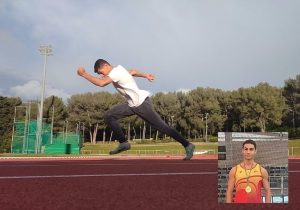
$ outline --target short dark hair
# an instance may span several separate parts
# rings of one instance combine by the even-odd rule
[[[105,64],[110,65],[106,60],[103,59],[99,59],[95,62],[94,67],[94,72],[97,73],[99,73],[97,71],[98,69],[103,67]]]
[[[250,144],[254,145],[255,151],[256,149],[256,142],[253,140],[249,139],[243,142],[243,146],[242,146],[243,148],[245,144]]]

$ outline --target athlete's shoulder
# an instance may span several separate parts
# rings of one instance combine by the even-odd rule
[[[121,65],[117,65],[112,67],[112,71],[114,71],[127,70]]]
[[[235,166],[237,170],[238,169],[243,169],[242,162],[240,163]]]
[[[238,166],[239,165],[234,165],[236,166],[233,166],[229,172],[229,176],[234,176],[236,173]]]
[[[121,78],[126,75],[130,73],[122,66],[120,65],[116,65],[118,66],[114,66],[108,75],[112,77],[121,77]]]
[[[264,169],[259,163],[255,163],[254,168],[258,168],[261,169],[259,170]]]
[[[230,171],[232,171],[236,170],[237,166],[238,165],[236,165],[232,167]]]
[[[127,69],[123,66],[121,65],[117,65],[113,68],[120,70],[126,70],[127,72]]]
[[[260,166],[260,170],[262,174],[268,175],[268,172],[264,167]]]
[[[240,164],[235,165],[234,169],[235,167],[235,173],[242,173],[240,172],[244,170],[242,165],[241,164],[243,163],[238,163]]]

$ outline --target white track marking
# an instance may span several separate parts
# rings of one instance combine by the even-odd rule
[[[300,161],[292,161],[290,162],[288,163],[290,164],[300,164]]]
[[[180,173],[133,173],[125,174],[127,173],[117,174],[91,174],[65,175],[44,175],[24,176],[0,176],[0,180],[13,179],[39,179],[58,178],[71,178],[90,177],[118,177],[137,176],[165,176],[188,175],[215,175],[218,173],[216,172],[188,172],[182,173],[178,172]]]

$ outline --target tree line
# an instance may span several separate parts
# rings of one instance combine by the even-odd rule
[[[220,89],[208,88],[199,87],[188,92],[180,92],[157,93],[150,97],[155,109],[166,123],[174,127],[184,136],[189,139],[196,139],[203,138],[208,135],[216,136],[218,131],[231,132],[237,131],[243,132],[288,131],[291,138],[300,136],[300,74],[295,78],[286,80],[282,88],[272,86],[267,83],[260,83],[253,87],[245,88],[241,88],[231,91],[224,91]],[[103,118],[104,113],[116,104],[125,103],[124,99],[117,93],[102,92],[90,93],[72,95],[65,104],[62,99],[55,96],[45,98],[43,116],[44,122],[51,123],[53,117],[53,127],[55,132],[77,131],[84,135],[85,140],[95,144],[98,141],[107,141],[113,139],[113,134],[105,124]],[[6,97],[0,95],[0,147],[4,149],[9,149],[12,133],[14,110],[15,106],[26,105],[20,98]],[[136,116],[131,116],[120,121],[128,139],[153,139],[166,138],[166,136],[160,133],[141,119]],[[31,106],[30,119],[37,119],[37,102],[31,101]],[[17,113],[17,119],[24,119],[25,113],[25,108]]]

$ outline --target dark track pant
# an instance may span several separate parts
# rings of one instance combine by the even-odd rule
[[[125,136],[119,123],[118,120],[119,119],[130,116],[136,114],[148,123],[153,127],[163,133],[164,133],[173,138],[183,145],[185,147],[189,145],[189,142],[178,133],[174,128],[167,125],[154,110],[151,101],[148,96],[141,105],[137,107],[129,107],[128,104],[123,104],[115,106],[112,109],[105,113],[104,118],[105,123],[112,129],[116,139],[121,143],[126,141]]]

